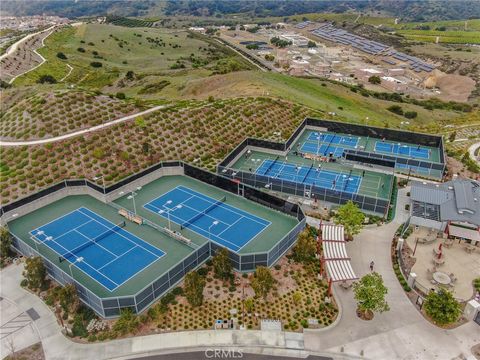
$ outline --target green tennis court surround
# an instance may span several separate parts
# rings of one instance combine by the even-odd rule
[[[75,282],[81,300],[103,317],[117,317],[122,308],[132,308],[136,313],[141,312],[179,282],[187,272],[196,268],[213,255],[219,247],[227,248],[234,268],[240,271],[252,271],[257,265],[271,266],[290,248],[305,225],[303,213],[297,206],[249,187],[233,183],[216,175],[176,161],[170,164],[159,164],[116,185],[106,189],[107,203],[103,201],[103,189],[93,190],[95,185],[83,179],[61,183],[32,196],[4,206],[2,221],[9,218],[8,225],[14,237],[14,247],[23,255],[42,255],[50,276],[62,284]],[[158,214],[158,207],[170,200],[174,200],[171,206],[182,204],[184,211],[171,218]],[[211,223],[218,221],[218,229],[211,228]],[[131,197],[133,188],[136,195]],[[245,227],[250,230],[242,232]],[[142,177],[148,174],[149,179]]]

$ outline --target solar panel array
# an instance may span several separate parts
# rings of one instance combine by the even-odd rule
[[[310,21],[307,20],[307,21],[302,22],[297,24],[296,26],[295,24],[295,28],[302,29],[303,29],[312,24],[314,24],[314,22]]]
[[[416,57],[399,52],[393,49],[389,46],[348,32],[348,31],[334,27],[332,24],[326,23],[311,31],[312,34],[329,41],[351,46],[359,50],[367,53],[373,55],[390,56],[398,60],[409,63],[410,69],[416,72],[424,71],[431,72],[435,67],[427,63]],[[383,59],[384,62],[394,65],[395,61]]]

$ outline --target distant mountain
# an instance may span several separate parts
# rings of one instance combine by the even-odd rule
[[[41,15],[55,15],[63,17],[73,18],[89,16],[96,16],[110,14],[125,16],[144,16],[159,1],[147,0],[132,1],[130,0],[1,0],[0,10],[2,15],[24,16]]]
[[[93,16],[109,14],[123,16],[151,16],[168,15],[211,16],[220,17],[224,15],[243,14],[255,17],[280,16],[288,16],[306,13],[325,12],[341,13],[351,11],[359,12],[380,13],[398,17],[405,21],[426,21],[480,18],[480,0],[474,0],[453,1],[449,0],[322,0],[317,1],[299,0],[134,0],[3,0],[0,7],[2,14],[21,15],[31,15],[42,14],[55,15],[72,18],[86,16]]]

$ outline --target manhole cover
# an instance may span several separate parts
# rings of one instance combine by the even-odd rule
[[[31,308],[26,311],[26,312],[30,317],[33,321],[35,321],[39,319],[40,317],[39,315],[34,308]]]

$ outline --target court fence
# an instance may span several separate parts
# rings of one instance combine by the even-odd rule
[[[387,216],[390,204],[390,199],[386,200],[350,192],[339,190],[329,189],[310,184],[301,183],[249,172],[236,169],[226,168],[219,166],[217,169],[222,176],[230,179],[239,181],[252,187],[275,191],[300,197],[315,198],[320,201],[328,202],[337,205],[342,205],[349,201],[353,201],[360,209]]]
[[[286,142],[276,142],[253,138],[247,138],[240,144],[217,165],[217,173],[219,168],[223,169],[229,167],[240,154],[248,147],[257,147],[269,150],[274,150],[287,153],[302,132],[308,127],[323,128],[331,132],[348,134],[365,137],[369,137],[383,139],[400,142],[412,143],[412,139],[414,139],[415,144],[438,148],[440,157],[438,162],[413,159],[392,155],[385,155],[363,150],[345,149],[343,156],[346,160],[354,161],[367,164],[393,167],[400,172],[416,174],[437,179],[442,179],[445,171],[445,150],[442,136],[431,135],[400,130],[390,129],[328,120],[311,118],[306,118],[297,128]]]
[[[306,219],[301,209],[298,205],[246,185],[238,183],[226,178],[180,161],[159,163],[106,188],[101,187],[85,179],[65,180],[0,208],[0,220],[5,223],[13,219],[12,213],[17,211],[23,215],[38,208],[72,194],[67,189],[77,189],[76,194],[95,194],[100,199],[126,185],[131,184],[156,171],[163,168],[180,168],[183,174],[210,185],[220,188],[233,194],[242,196],[254,202],[291,216],[297,217],[298,223],[268,251],[255,253],[236,253],[227,249],[234,268],[238,271],[244,272],[253,270],[258,266],[271,266],[294,245],[299,233],[305,228]],[[208,259],[221,247],[212,242],[207,242],[196,249],[156,279],[136,293],[128,296],[99,297],[86,286],[79,282],[19,237],[13,234],[13,247],[17,252],[26,256],[41,256],[43,260],[49,276],[60,284],[75,284],[80,300],[103,318],[113,318],[118,317],[123,309],[130,309],[137,314],[143,312],[153,303],[180,283],[186,274],[202,265]]]

